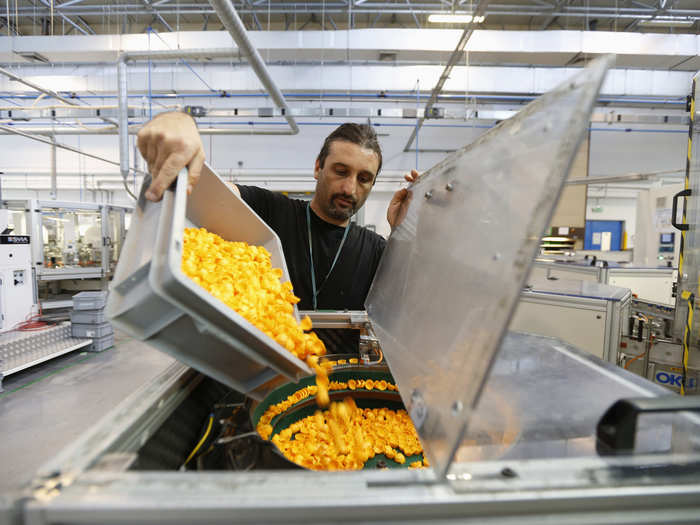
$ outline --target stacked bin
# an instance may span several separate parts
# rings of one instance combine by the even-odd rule
[[[105,313],[108,291],[89,291],[79,293],[73,296],[73,310],[71,314],[71,329],[73,337],[82,338],[92,338],[93,342],[89,349],[90,351],[99,352],[114,345],[114,333],[113,328]]]

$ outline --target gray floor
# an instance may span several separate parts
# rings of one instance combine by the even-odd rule
[[[139,386],[156,376],[173,362],[172,358],[124,335],[116,334],[115,346],[101,353],[87,353],[79,350],[8,377],[3,382],[4,391],[0,395],[0,495],[19,489],[30,481],[39,468]]]

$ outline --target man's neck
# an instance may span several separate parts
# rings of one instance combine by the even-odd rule
[[[337,226],[346,227],[351,219],[341,220],[330,217],[323,212],[314,197],[310,203],[310,207],[319,218],[326,222]]]

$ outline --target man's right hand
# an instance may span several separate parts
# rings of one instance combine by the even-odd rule
[[[158,115],[142,127],[137,136],[139,149],[148,165],[148,169],[153,179],[146,195],[149,200],[156,201],[160,200],[164,192],[177,177],[179,173],[184,167],[188,167],[188,193],[199,178],[205,159],[204,148],[194,120],[189,115],[179,112],[170,112]]]

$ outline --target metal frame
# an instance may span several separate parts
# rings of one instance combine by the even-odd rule
[[[92,343],[92,339],[83,339],[72,336],[70,323],[66,322],[39,332],[20,333],[10,332],[3,334],[0,338],[0,391],[2,391],[2,378],[75,350],[86,347]]]
[[[669,278],[673,279],[674,274],[677,274],[677,270],[673,268],[667,268],[663,267],[655,268],[615,267],[589,266],[543,261],[535,261],[533,268],[533,272],[529,277],[530,281],[536,276],[541,276],[548,279],[576,279],[594,281],[604,284],[610,284],[610,277],[614,275],[636,277],[642,278],[647,277],[651,278],[668,274]],[[649,297],[640,299],[650,301]],[[624,287],[624,285],[613,285]],[[545,275],[541,275],[543,271]]]
[[[528,279],[532,280],[538,270],[545,271],[545,278],[550,279],[575,279],[586,280],[604,283],[603,276],[603,268],[596,266],[585,266],[552,262],[536,260],[533,265],[533,269]]]
[[[623,323],[627,318],[631,299],[631,292],[627,293],[623,299],[617,300],[566,295],[556,293],[534,290],[532,291],[524,291],[521,295],[520,303],[528,302],[554,306],[595,311],[604,313],[605,317],[604,340],[602,359],[611,363],[615,363],[621,338]]]
[[[389,522],[434,522],[439,519],[481,524],[487,519],[532,524],[548,521],[574,523],[670,523],[695,521],[700,510],[700,475],[696,456],[583,457],[568,459],[503,460],[456,464],[447,478],[439,483],[431,470],[402,470],[342,472],[271,471],[239,472],[126,471],[136,451],[197,385],[203,376],[176,362],[155,379],[137,390],[54,459],[40,469],[33,483],[21,494],[17,494],[18,520],[36,525],[79,522],[140,523],[148,521],[225,523],[242,522],[327,522],[332,515],[368,523]],[[599,365],[602,374],[614,374],[644,395],[657,395],[663,390],[609,366]],[[570,346],[554,342],[553,350],[586,362],[587,357]]]
[[[371,27],[378,23],[376,15],[386,14],[392,15],[381,20],[380,26],[410,25],[420,27],[422,17],[432,13],[446,13],[452,10],[468,12],[470,5],[465,1],[430,0],[389,3],[384,0],[366,0],[318,2],[291,3],[278,0],[274,2],[239,2],[239,14],[249,17],[249,29],[260,28],[258,16],[277,15],[276,23],[286,28],[285,15],[304,16],[298,23],[313,29],[319,27],[331,29],[362,26]],[[483,27],[488,28],[490,19],[497,18],[493,23],[499,27],[517,17],[529,19],[526,23],[533,28],[542,29],[569,27],[573,24],[588,29],[589,21],[596,19],[599,27],[606,26],[618,31],[640,30],[640,22],[667,17],[688,18],[696,23],[686,30],[694,33],[700,18],[700,11],[696,8],[676,8],[664,0],[637,1],[620,5],[570,5],[574,2],[559,0],[527,0],[519,2],[493,2],[485,9],[486,21]],[[107,16],[122,17],[141,17],[143,25],[158,21],[166,30],[171,31],[176,23],[204,23],[203,29],[208,29],[207,19],[216,11],[205,3],[194,2],[176,3],[166,0],[152,2],[132,0],[111,5]],[[62,4],[54,4],[54,13],[67,21],[69,31],[75,30],[87,34],[95,31],[84,18],[78,18],[80,25],[68,17],[105,17],[103,3],[70,0]],[[51,10],[46,0],[38,2],[21,1],[17,11],[20,26],[27,22],[33,26],[39,17],[51,17]],[[338,20],[347,20],[345,27],[337,24],[331,16],[342,15]],[[10,14],[10,25],[15,22]],[[562,17],[566,23],[559,22]]]

